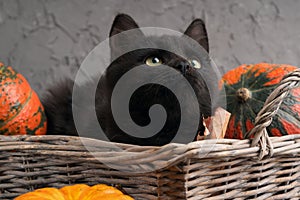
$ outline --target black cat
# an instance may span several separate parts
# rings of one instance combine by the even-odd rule
[[[203,133],[204,129],[202,119],[211,115],[213,109],[210,93],[207,84],[207,80],[216,81],[213,76],[209,76],[209,65],[203,63],[210,63],[205,56],[201,57],[194,47],[181,43],[177,36],[146,36],[139,30],[133,38],[126,38],[119,39],[111,36],[133,29],[140,28],[130,16],[123,14],[119,14],[114,21],[110,33],[110,45],[112,58],[120,52],[122,52],[123,45],[144,44],[154,44],[160,48],[148,48],[133,50],[113,59],[112,62],[100,79],[96,92],[95,103],[96,113],[100,124],[109,141],[142,145],[163,145],[172,141],[176,134],[182,134],[182,138],[189,136],[195,137],[198,132]],[[171,75],[158,70],[152,78],[175,86],[183,99],[188,102],[189,106],[182,108],[176,95],[165,86],[158,84],[147,84],[140,87],[132,94],[128,108],[132,119],[138,126],[147,126],[151,121],[149,114],[149,109],[156,104],[162,105],[165,109],[167,115],[165,124],[161,130],[156,134],[149,137],[135,137],[121,130],[113,118],[111,107],[111,98],[114,87],[120,78],[126,73],[137,66],[144,65],[149,68],[164,64],[180,72],[180,76]],[[74,83],[74,80],[66,80],[49,88],[47,93],[42,100],[48,120],[48,134],[63,135],[77,135],[78,133],[74,124],[72,112],[72,91]],[[188,36],[194,40],[204,48],[208,52],[209,48],[207,34],[205,26],[202,20],[196,19],[189,26],[182,37]],[[87,136],[93,137],[93,124],[89,120],[89,109],[94,106],[84,104],[84,97],[80,105],[73,105],[79,107],[88,107],[81,113],[80,122],[84,125]],[[192,120],[200,116],[196,131],[190,132],[192,130],[187,129],[177,133],[182,119],[182,109],[188,113],[188,118]],[[196,100],[186,93],[187,89],[180,82],[183,78],[187,80],[196,94]],[[140,72],[135,76],[140,79],[149,78],[147,73]],[[89,88],[89,83],[80,86],[83,95]],[[208,77],[203,77],[197,70],[206,70]],[[181,53],[181,56],[164,49],[173,49]],[[201,67],[205,69],[197,69]]]

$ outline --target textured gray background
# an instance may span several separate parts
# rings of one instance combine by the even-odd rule
[[[26,77],[39,94],[43,93],[44,86],[59,78],[64,74],[74,74],[78,66],[89,51],[98,43],[107,37],[113,19],[116,14],[122,12],[130,14],[141,26],[155,26],[169,28],[183,31],[195,17],[203,18],[206,22],[210,39],[211,51],[211,56],[218,65],[230,69],[242,63],[255,63],[264,61],[268,62],[300,65],[300,1],[296,0],[172,0],[79,0],[0,0],[0,61],[13,66]]]

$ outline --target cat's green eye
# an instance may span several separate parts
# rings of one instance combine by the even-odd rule
[[[162,60],[158,57],[152,56],[154,57],[151,57],[147,58],[145,63],[149,66],[158,66],[162,64]]]
[[[193,59],[191,60],[190,61],[190,62],[192,66],[193,67],[197,69],[200,69],[201,67],[201,63],[198,61],[194,59]]]

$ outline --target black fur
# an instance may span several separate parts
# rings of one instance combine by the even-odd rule
[[[177,132],[181,118],[180,106],[178,101],[173,93],[163,86],[154,84],[144,85],[134,92],[130,101],[129,109],[132,118],[135,123],[141,126],[145,126],[151,122],[148,113],[151,106],[155,104],[160,104],[167,110],[167,120],[162,130],[154,136],[147,138],[137,138],[129,135],[120,130],[113,119],[110,104],[112,91],[119,78],[128,71],[136,66],[144,64],[146,59],[150,56],[157,56],[163,60],[163,64],[174,68],[179,71],[183,71],[181,63],[187,63],[186,59],[168,51],[160,50],[167,46],[181,51],[183,55],[198,55],[195,51],[192,46],[188,47],[175,40],[175,36],[163,36],[159,37],[153,36],[146,36],[140,31],[134,39],[136,43],[156,43],[161,49],[139,49],[122,55],[112,62],[105,73],[101,78],[96,93],[96,111],[99,122],[109,140],[115,142],[128,143],[142,145],[163,145],[171,142]],[[72,92],[73,80],[67,80],[62,83],[53,86],[49,88],[48,93],[42,100],[48,120],[48,134],[77,135],[76,129],[74,125],[72,111]],[[188,67],[184,72],[184,76],[189,82],[195,91],[201,111],[201,116],[210,116],[212,112],[211,99],[207,86],[203,78],[194,68]],[[205,26],[202,20],[196,19],[190,25],[185,32],[186,35],[192,38],[196,41],[207,51],[209,46]],[[127,30],[138,28],[138,26],[132,18],[124,14],[119,14],[114,21],[110,33],[110,37]],[[112,56],[122,50],[122,44],[131,45],[132,38],[126,38],[121,41],[113,38],[110,41],[111,52]],[[175,78],[165,73],[159,73],[152,79],[157,79],[170,82]],[[86,130],[92,130],[92,126],[84,112],[81,122],[86,124]],[[204,129],[201,117],[198,127],[198,131],[203,132]],[[184,93],[185,88],[181,88],[182,94],[189,102],[190,97]],[[193,109],[189,110],[191,119],[197,115]],[[86,86],[82,86],[82,90],[88,89],[88,82]],[[148,74],[136,74],[140,78]],[[197,106],[196,102],[191,101],[190,104]],[[198,133],[190,133],[188,132],[180,134],[191,134],[195,135]],[[183,87],[179,83],[176,87]],[[196,58],[201,61],[202,58]],[[177,80],[174,84],[178,84]],[[85,112],[88,112],[88,107]]]

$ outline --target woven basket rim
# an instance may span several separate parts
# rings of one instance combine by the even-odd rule
[[[121,162],[123,164],[129,163],[133,165],[141,165],[147,163],[156,163],[164,168],[169,167],[190,158],[201,159],[222,158],[226,159],[232,157],[248,158],[259,159],[260,147],[258,146],[251,147],[251,143],[252,139],[245,139],[241,140],[237,139],[209,139],[200,141],[196,141],[186,144],[172,143],[161,146],[140,146],[128,144],[116,143],[94,139],[74,136],[54,135],[33,136],[27,135],[20,136],[0,136],[0,151],[14,151],[18,150],[25,151],[35,151],[39,154],[51,156],[74,156],[85,159],[98,159],[113,164],[117,164]],[[300,134],[288,135],[280,137],[270,137],[274,147],[274,156],[288,154],[288,155],[300,153],[300,143],[296,141],[300,139]],[[117,151],[108,148],[112,145],[118,147]],[[84,145],[87,145],[93,150],[89,152]],[[81,140],[86,140],[83,146]],[[119,151],[120,147],[124,151]]]

